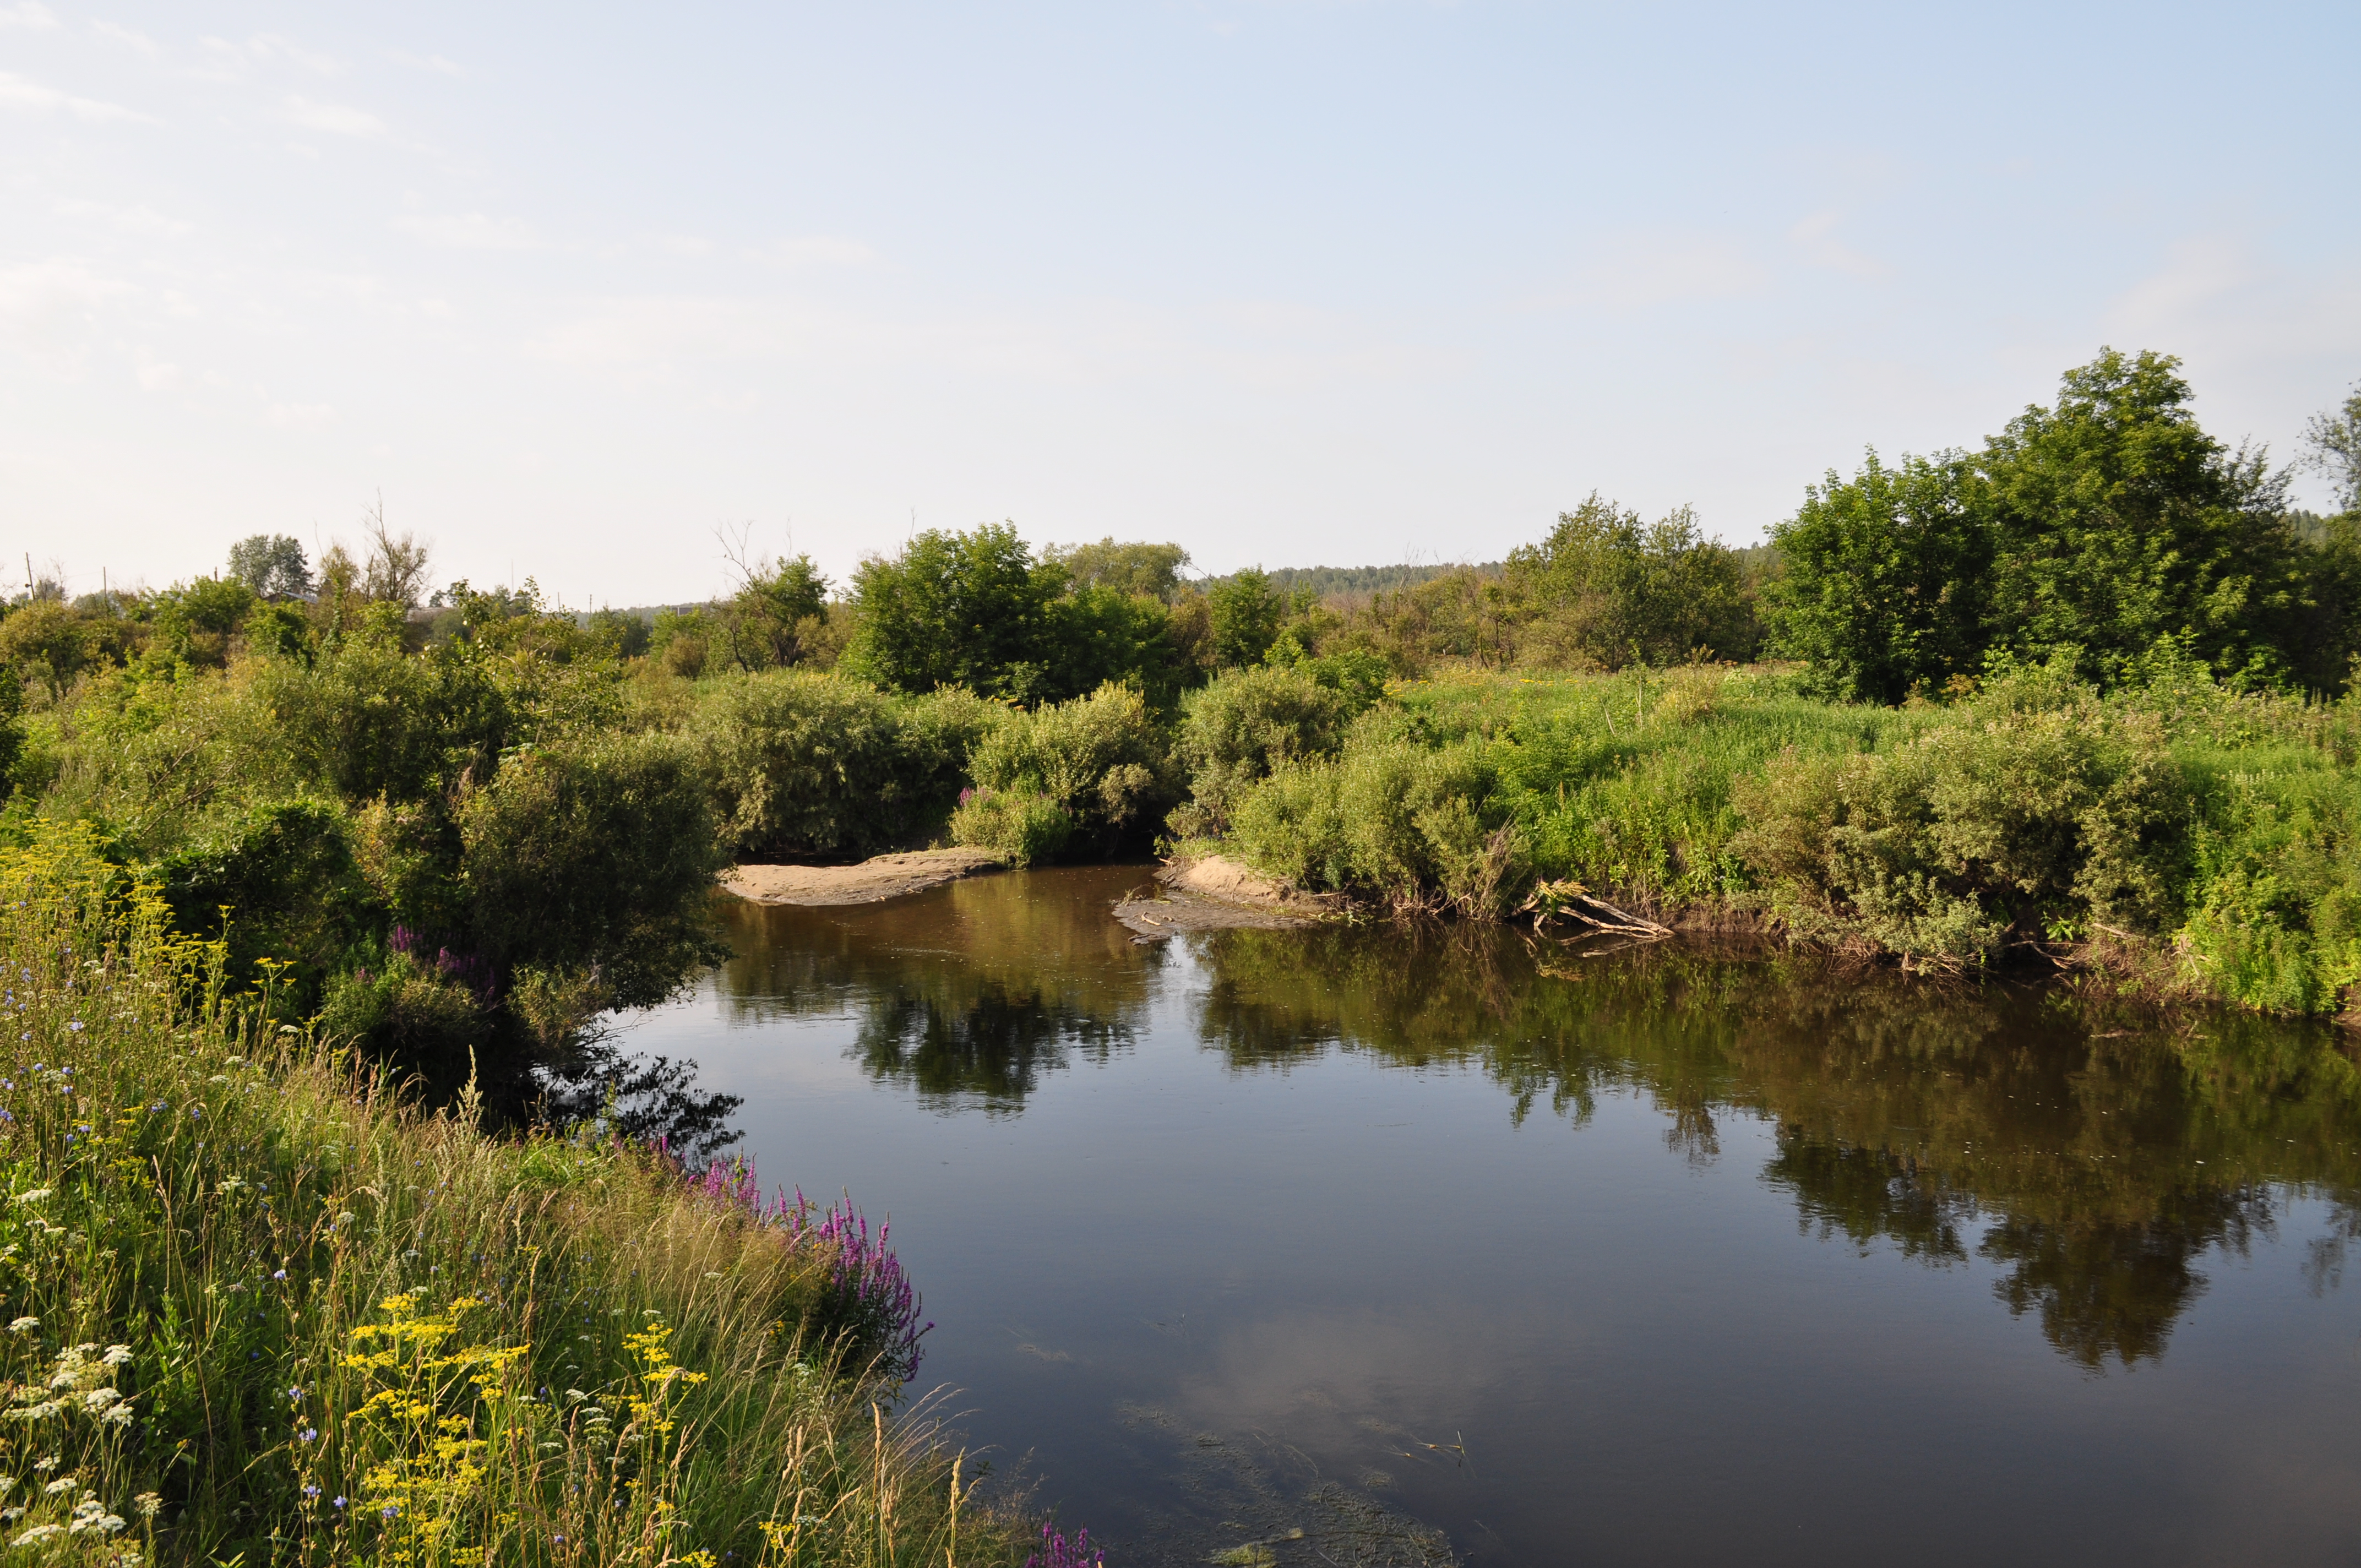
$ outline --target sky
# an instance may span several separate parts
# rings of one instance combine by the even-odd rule
[[[836,579],[921,529],[1012,520],[1031,542],[1177,541],[1200,569],[1496,559],[1595,491],[1653,516],[1686,503],[1722,539],[1756,541],[1829,468],[1977,442],[2105,345],[2180,355],[2208,430],[2294,456],[2304,422],[2361,381],[2361,236],[2349,110],[2361,7],[2345,5],[1613,5],[1313,0],[1058,4],[225,4],[0,0],[0,550],[80,591],[217,572],[233,540],[258,532],[349,541],[368,510],[432,543],[435,581],[535,582],[573,607],[701,598],[727,586],[723,534],[756,554],[807,552]]]

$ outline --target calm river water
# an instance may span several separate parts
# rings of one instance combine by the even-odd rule
[[[958,1427],[1119,1563],[2349,1563],[2361,1560],[2361,1080],[2351,1034],[2230,1017],[2163,1031],[2140,1012],[2004,986],[1949,987],[1789,958],[1719,959],[1671,944],[1592,958],[1499,929],[1232,931],[1137,946],[1105,911],[1146,870],[1103,866],[988,876],[889,905],[835,910],[729,908],[738,957],[694,998],[636,1025],[631,1048],[696,1058],[703,1086],[744,1096],[735,1119],[764,1179],[891,1214],[894,1240],[936,1321],[918,1387],[950,1386]]]

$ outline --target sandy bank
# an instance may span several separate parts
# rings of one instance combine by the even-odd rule
[[[1000,868],[1001,861],[990,853],[964,848],[886,854],[851,865],[740,865],[723,875],[721,884],[734,894],[757,904],[823,906],[873,903],[917,893],[983,871]]]
[[[1167,863],[1155,873],[1163,896],[1126,898],[1113,908],[1114,916],[1145,940],[1183,932],[1231,928],[1289,928],[1308,926],[1335,915],[1338,906],[1332,901],[1303,894],[1227,857],[1209,856]]]

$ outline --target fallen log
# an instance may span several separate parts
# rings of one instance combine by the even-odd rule
[[[1537,930],[1555,919],[1569,919],[1588,927],[1585,935],[1613,934],[1654,940],[1673,937],[1673,929],[1648,918],[1632,914],[1597,897],[1576,881],[1539,882],[1517,913],[1533,915]]]

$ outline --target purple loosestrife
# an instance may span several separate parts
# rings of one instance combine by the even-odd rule
[[[873,1358],[881,1374],[906,1384],[915,1378],[922,1354],[919,1340],[935,1325],[919,1321],[919,1299],[889,1244],[890,1220],[873,1230],[847,1198],[821,1212],[797,1190],[791,1201],[782,1190],[766,1204],[752,1159],[736,1157],[686,1174],[691,1187],[711,1201],[744,1212],[753,1223],[776,1228],[789,1247],[817,1245],[831,1255],[818,1326],[829,1334],[850,1333]],[[667,1144],[659,1138],[658,1152],[670,1158]]]
[[[1071,1542],[1060,1533],[1056,1532],[1046,1523],[1041,1529],[1042,1551],[1028,1556],[1027,1568],[1104,1568],[1104,1551],[1093,1551],[1089,1545],[1087,1529],[1079,1530]]]

